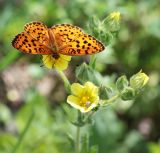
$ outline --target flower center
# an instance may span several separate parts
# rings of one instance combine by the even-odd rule
[[[88,108],[91,104],[90,97],[88,96],[84,96],[81,98],[80,105],[83,107]]]

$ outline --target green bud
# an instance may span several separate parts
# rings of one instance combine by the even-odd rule
[[[140,90],[141,89],[148,83],[149,79],[149,78],[144,72],[143,74],[141,70],[140,72],[139,72],[131,77],[130,80],[130,86],[136,90]]]
[[[96,37],[96,38],[99,37],[101,29],[101,21],[95,16],[94,16],[89,19],[88,28],[89,33]]]
[[[99,85],[98,79],[97,79],[95,71],[89,66],[85,63],[82,64],[76,68],[76,77],[78,80],[79,81],[83,84],[88,81],[92,82],[96,85]]]
[[[104,24],[106,25],[110,32],[117,32],[120,28],[120,12],[113,12],[108,15],[110,16],[107,16],[104,20]]]
[[[88,27],[88,29],[93,29],[98,28],[101,23],[101,22],[96,16],[92,16],[89,20]]]
[[[122,76],[120,77],[119,77],[116,83],[116,87],[120,93],[121,92],[123,92],[121,91],[125,89],[124,88],[128,87],[129,82],[128,81],[126,77],[127,76]]]
[[[109,93],[111,93],[111,89],[102,85],[101,85],[99,89],[99,95],[100,99],[105,100],[109,98]]]
[[[134,89],[130,87],[126,87],[121,93],[121,99],[124,100],[131,100],[135,98],[135,90]]]

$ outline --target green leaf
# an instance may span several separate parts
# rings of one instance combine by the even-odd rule
[[[4,58],[0,60],[0,71],[4,70],[6,67],[12,63],[13,63],[13,60],[14,62],[19,55],[19,52],[14,51],[16,52],[14,52],[10,51]]]
[[[67,137],[72,147],[73,145],[74,147],[74,140],[72,136],[71,136],[68,132]]]
[[[14,144],[16,141],[17,140],[16,137],[8,133],[3,132],[3,133],[0,134],[0,153],[4,153],[8,152],[9,153],[14,145]]]
[[[90,152],[88,153],[98,153],[98,146],[96,145],[92,146],[91,145]]]
[[[96,76],[96,74],[94,70],[89,66],[85,63],[82,64],[78,67],[76,69],[76,77],[78,80],[79,81],[83,84],[88,81],[92,82],[96,85],[99,85],[99,82]]]

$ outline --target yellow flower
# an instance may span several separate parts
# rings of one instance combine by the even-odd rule
[[[134,75],[130,78],[130,84],[132,88],[136,89],[140,89],[144,87],[148,82],[149,81],[149,77],[144,73],[142,73],[142,69],[141,71]]]
[[[50,69],[55,68],[59,70],[64,70],[68,67],[68,63],[71,59],[71,56],[64,55],[60,54],[55,55],[57,56],[51,55],[42,55],[43,57],[42,59],[43,63],[45,66],[46,67]]]
[[[69,95],[67,98],[67,103],[68,103],[73,107],[74,107],[84,113],[91,111],[92,109],[98,105],[99,101],[98,91],[98,87],[94,85],[94,84],[90,82],[86,82],[83,86],[78,83],[73,83],[71,86],[71,91],[73,95]]]
[[[114,20],[118,22],[120,19],[120,12],[114,12],[109,15],[110,19]]]

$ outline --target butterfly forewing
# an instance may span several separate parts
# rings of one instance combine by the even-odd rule
[[[79,35],[83,34],[83,32],[79,27],[68,24],[58,24],[60,25],[56,25],[52,27],[51,28],[51,29],[55,37],[57,45],[60,46],[66,45],[67,43],[72,41]]]
[[[13,47],[25,53],[36,54],[51,54],[53,53],[51,49],[48,47],[44,45],[34,38],[29,35],[28,33],[24,32],[23,32],[19,34],[13,39],[12,44]]]
[[[90,54],[94,54],[102,51],[105,49],[103,44],[99,41],[94,38],[93,36],[87,34],[84,34],[80,35],[75,39],[70,42],[67,43],[66,47],[63,48],[59,50],[59,53],[67,55],[78,56]]]
[[[24,30],[32,37],[37,40],[41,43],[45,44],[43,45],[48,45],[49,47],[49,41],[48,30],[47,26],[40,22],[29,22],[31,23],[27,23],[24,27]]]

